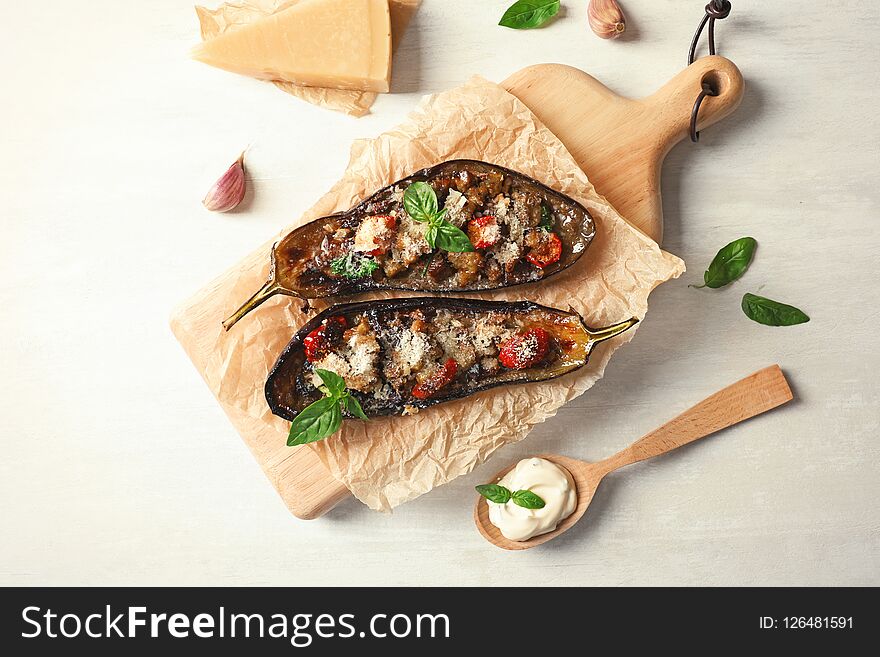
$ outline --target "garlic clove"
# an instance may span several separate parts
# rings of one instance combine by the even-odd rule
[[[203,204],[208,210],[216,212],[227,212],[237,207],[244,198],[246,187],[244,164],[244,152],[239,157],[213,185],[203,200]]]
[[[626,28],[626,22],[622,11],[616,0],[590,0],[588,11],[588,19],[591,28],[596,35],[604,39],[613,39],[622,35]]]

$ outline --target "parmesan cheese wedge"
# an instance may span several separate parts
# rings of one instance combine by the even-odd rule
[[[197,46],[191,53],[194,59],[228,71],[260,79],[285,81],[301,85],[388,93],[391,67],[391,32],[388,0],[301,0],[288,8],[226,32]]]

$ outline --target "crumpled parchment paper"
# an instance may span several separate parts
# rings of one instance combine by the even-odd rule
[[[243,0],[239,3],[225,3],[213,10],[200,6],[195,7],[200,24],[201,37],[205,42],[229,30],[233,30],[258,18],[276,13],[295,4],[301,0]],[[377,97],[377,93],[301,86],[285,81],[272,81],[274,85],[283,91],[313,104],[339,111],[358,117],[367,114]],[[396,48],[421,0],[389,0],[392,32],[392,49]]]
[[[597,193],[560,141],[521,102],[498,85],[477,77],[463,86],[425,98],[407,122],[375,139],[355,142],[349,166],[341,180],[295,224],[282,230],[279,237],[295,226],[350,207],[380,188],[417,170],[448,159],[467,158],[486,160],[527,174],[584,204],[597,222],[597,236],[579,263],[546,281],[472,296],[479,298],[535,301],[547,305],[578,310],[590,326],[597,328],[632,317],[645,317],[648,294],[659,284],[684,272],[684,263],[631,226]],[[636,328],[596,348],[587,367],[553,381],[491,389],[462,400],[442,404],[412,416],[345,422],[341,432],[321,442],[292,449],[314,449],[331,472],[357,497],[374,510],[388,510],[470,471],[503,445],[523,439],[534,425],[553,416],[563,404],[589,389],[602,375],[613,352],[635,336]],[[287,423],[271,414],[262,395],[265,379],[279,352],[309,316],[301,311],[302,301],[286,297],[272,298],[225,334],[219,324],[262,284],[268,272],[271,241],[184,304],[171,321],[175,333],[271,478],[292,450],[286,446]],[[377,293],[372,297],[412,296],[400,293]],[[312,304],[318,311],[328,304],[319,302]],[[262,431],[269,424],[275,431]]]

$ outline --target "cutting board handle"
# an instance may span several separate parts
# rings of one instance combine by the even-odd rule
[[[633,99],[620,96],[583,71],[561,64],[540,64],[529,67],[514,74],[503,83],[504,87],[523,102],[564,144],[599,192],[606,197],[629,223],[660,243],[663,231],[660,179],[663,159],[675,144],[688,136],[691,113],[704,81],[709,79],[718,86],[719,96],[704,98],[698,117],[698,130],[721,120],[735,110],[743,97],[744,87],[742,75],[733,63],[721,56],[707,56],[699,59],[672,79],[657,92],[645,98]]]
[[[709,81],[718,92],[718,96],[708,96],[703,101],[698,114],[697,129],[701,130],[718,122],[732,113],[741,102],[744,91],[744,81],[739,69],[729,60],[720,56],[706,56],[697,60],[673,78],[657,92],[643,100],[656,118],[655,124],[661,131],[657,143],[660,159],[678,142],[688,137],[692,110],[705,80]]]

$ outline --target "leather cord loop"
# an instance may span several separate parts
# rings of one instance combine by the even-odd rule
[[[705,13],[693,37],[688,56],[688,65],[692,64],[695,59],[697,47],[704,28],[708,25],[708,42],[710,55],[716,55],[714,25],[716,20],[721,20],[728,17],[732,8],[730,0],[710,0],[705,9]],[[692,142],[697,143],[699,139],[699,133],[696,128],[700,106],[707,96],[717,96],[720,92],[710,81],[702,81],[702,89],[695,102],[692,111],[690,123],[690,137]]]

